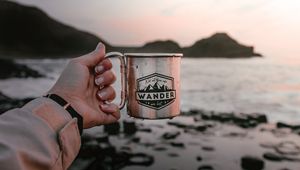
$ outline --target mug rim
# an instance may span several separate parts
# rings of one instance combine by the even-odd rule
[[[124,53],[124,56],[131,57],[183,57],[183,53]]]

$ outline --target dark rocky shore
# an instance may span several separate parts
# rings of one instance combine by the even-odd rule
[[[82,139],[82,146],[79,154],[69,170],[124,169],[146,169],[150,170],[163,169],[177,170],[186,169],[211,170],[294,170],[300,169],[300,125],[292,125],[281,122],[274,124],[268,122],[267,117],[263,114],[255,113],[251,114],[223,113],[210,111],[196,110],[191,110],[187,112],[182,112],[181,116],[169,120],[145,121],[132,118],[127,118],[123,113],[122,120],[116,123],[85,130]],[[17,100],[12,99],[0,93],[0,113],[12,108],[19,107],[32,99]]]
[[[118,169],[168,169],[173,170],[188,169],[211,170],[294,170],[300,169],[300,126],[290,125],[284,123],[270,124],[264,114],[246,114],[224,113],[209,112],[200,110],[191,110],[172,120],[154,121],[142,121],[131,118],[122,120],[116,123],[93,129],[87,130],[82,137],[83,144],[79,154],[72,166],[70,170]]]

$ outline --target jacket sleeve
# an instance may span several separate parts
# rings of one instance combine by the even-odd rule
[[[78,153],[81,145],[79,130],[78,130],[76,118],[72,119],[68,112],[66,111],[59,105],[50,99],[46,98],[39,98],[30,102],[21,108],[11,110],[5,113],[0,116],[0,169],[11,170],[46,170],[55,169],[53,170],[67,169],[70,165]]]

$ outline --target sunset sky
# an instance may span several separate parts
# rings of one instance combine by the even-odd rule
[[[300,1],[296,0],[126,0],[87,0],[89,1],[77,0],[17,0],[18,2],[38,6],[55,19],[95,34],[113,45],[141,45],[148,41],[169,39],[177,41],[182,46],[187,46],[192,45],[195,41],[208,36],[216,32],[226,32],[238,41],[247,45],[254,45],[256,50],[268,57],[294,58],[300,60]]]

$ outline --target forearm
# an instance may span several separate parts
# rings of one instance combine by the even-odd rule
[[[28,169],[32,170],[37,169],[65,169],[69,166],[76,156],[80,147],[80,137],[77,125],[77,120],[72,118],[63,108],[50,99],[44,98],[38,98],[28,103],[22,108],[9,111],[0,116],[0,130],[1,128],[0,137],[0,169]]]

